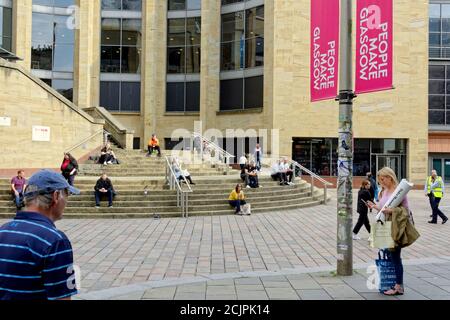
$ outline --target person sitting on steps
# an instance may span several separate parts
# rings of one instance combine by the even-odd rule
[[[176,178],[180,181],[184,182],[186,178],[186,180],[192,185],[195,185],[195,183],[193,182],[191,177],[188,171],[186,170],[182,170],[181,166],[179,163],[178,159],[174,158],[172,161],[172,170],[174,171]]]
[[[108,207],[112,208],[113,206],[113,198],[115,194],[115,193],[111,180],[109,179],[105,173],[103,173],[100,179],[98,179],[94,188],[95,192],[95,200],[96,202],[95,207],[98,208],[100,207],[100,202],[101,198],[103,195],[107,196],[108,200]]]
[[[105,145],[101,150],[101,155],[99,159],[99,163],[104,165],[113,164],[114,162],[118,162],[114,152],[113,151],[111,147],[111,145],[109,142],[105,144]]]
[[[248,171],[247,169],[248,175],[249,185],[247,185],[247,188],[258,188],[260,187],[259,182],[257,170],[257,168],[254,161],[251,161],[249,166],[248,167]]]
[[[240,207],[246,205],[245,196],[243,191],[242,190],[242,186],[238,183],[233,191],[231,192],[228,200],[231,207],[235,208],[235,214],[239,215],[243,215],[243,213]]]
[[[148,143],[148,152],[147,156],[150,157],[153,153],[153,152],[155,149],[158,153],[158,157],[161,157],[161,153],[159,141],[155,134],[154,133]]]
[[[294,185],[293,181],[294,179],[294,173],[290,166],[289,162],[287,158],[284,158],[284,159],[280,166],[280,170],[282,174],[284,177],[284,183],[287,185]]]

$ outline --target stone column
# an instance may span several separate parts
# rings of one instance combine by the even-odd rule
[[[13,3],[13,32],[12,51],[19,57],[24,61],[18,61],[17,64],[29,71],[31,68],[31,53],[32,31],[32,0],[14,0]]]
[[[100,0],[75,0],[79,11],[75,13],[76,25],[75,36],[74,69],[74,103],[81,108],[99,106],[100,65],[100,51],[101,13]]]
[[[267,129],[269,134],[265,152],[271,154],[271,156],[278,156],[279,152],[278,134],[274,134],[272,130],[280,128],[274,128],[274,104],[273,102],[274,96],[274,23],[275,13],[274,0],[265,0],[265,9],[264,16],[265,14],[264,29],[264,107],[263,112]]]
[[[141,112],[143,116],[144,126],[144,136],[141,142],[141,147],[145,147],[153,132],[158,135],[157,126],[157,114],[164,114],[166,95],[166,69],[167,60],[166,56],[167,36],[167,1],[144,0],[142,9],[143,47],[141,59],[142,72],[141,75]]]
[[[216,117],[216,113],[219,109],[220,99],[220,50],[221,28],[221,0],[210,0],[208,1],[202,1],[202,8],[201,12],[202,18],[201,43],[201,81],[200,104],[200,118],[202,122],[202,130],[204,131],[210,128],[215,128]]]

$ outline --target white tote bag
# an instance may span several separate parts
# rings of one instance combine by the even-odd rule
[[[243,211],[244,215],[251,215],[251,205],[249,204],[245,204],[242,208],[242,213]]]

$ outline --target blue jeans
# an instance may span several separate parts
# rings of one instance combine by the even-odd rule
[[[13,193],[14,199],[17,209],[19,209],[22,205],[23,193],[21,192],[20,191],[18,196],[16,196],[15,193]]]
[[[241,210],[241,205],[245,205],[246,204],[245,200],[230,200],[229,203],[233,208],[236,208],[236,213],[240,212]]]
[[[401,249],[400,247],[396,247],[393,251],[389,250],[390,255],[391,259],[394,264],[396,276],[396,284],[398,284],[403,286],[403,268],[401,256]]]
[[[99,191],[95,191],[95,196],[96,206],[99,206],[102,195],[106,195],[108,199],[109,205],[110,206],[112,206],[113,200],[113,194],[111,190],[109,190],[105,193],[103,193]]]

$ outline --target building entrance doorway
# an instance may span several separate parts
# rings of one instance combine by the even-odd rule
[[[376,170],[377,172],[384,167],[388,167],[392,169],[395,173],[398,178],[400,179],[401,175],[400,166],[401,162],[400,161],[400,156],[397,156],[377,155],[376,160]]]

